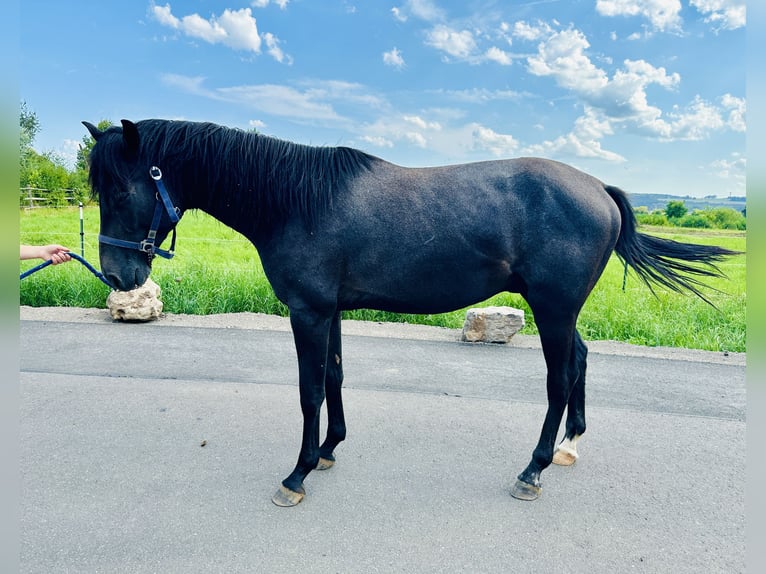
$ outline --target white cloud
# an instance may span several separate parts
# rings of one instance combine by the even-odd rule
[[[401,69],[405,66],[405,62],[400,51],[395,46],[392,50],[383,53],[383,60],[386,65]]]
[[[213,16],[208,20],[195,13],[181,18],[180,29],[187,35],[201,39],[212,44],[220,43],[236,50],[252,51],[259,54],[261,45],[261,39],[258,33],[256,21],[248,7],[236,11],[226,10],[218,17]]]
[[[401,9],[397,7],[393,7],[392,9],[391,7],[391,12],[394,18],[399,21],[402,22],[406,22],[408,19],[407,15],[403,13]]]
[[[420,148],[427,148],[428,142],[425,136],[418,132],[408,132],[404,134],[406,140]]]
[[[494,61],[502,65],[512,65],[512,59],[510,55],[506,52],[494,46],[489,48],[485,54],[485,57],[487,60]]]
[[[701,13],[707,15],[705,19],[706,22],[719,24],[722,29],[732,30],[744,27],[746,23],[746,5],[745,0],[690,0],[690,5],[695,7]]]
[[[267,33],[262,38],[258,31],[256,19],[252,15],[251,8],[244,8],[237,10],[226,9],[218,16],[213,15],[208,20],[196,13],[179,18],[172,14],[170,3],[163,6],[152,4],[149,11],[160,24],[177,30],[190,37],[200,39],[211,44],[220,44],[236,50],[250,52],[257,54],[261,52],[262,41],[266,41],[269,54],[280,62],[292,63],[292,58],[286,56],[279,46],[279,41],[272,33]],[[278,3],[282,8],[288,2],[284,0]]]
[[[54,157],[61,161],[66,166],[72,170],[76,164],[78,152],[82,144],[82,140],[68,139],[64,139],[62,145],[57,149],[53,151]]]
[[[685,109],[675,109],[665,115],[660,108],[649,103],[647,89],[653,85],[674,91],[680,84],[681,78],[678,73],[669,73],[664,67],[656,67],[643,60],[624,60],[622,68],[616,70],[610,78],[606,72],[594,64],[587,53],[589,44],[583,33],[571,28],[563,31],[553,31],[539,43],[537,53],[528,58],[528,70],[534,75],[551,77],[563,88],[580,97],[584,105],[595,110],[614,127],[618,125],[623,129],[669,141],[676,140],[697,140],[707,138],[711,132],[727,128],[739,131],[744,130],[744,101],[732,96],[724,97],[719,107],[697,96]],[[573,148],[584,140],[575,129],[576,141],[562,142]],[[722,119],[725,111],[729,116],[727,120]],[[591,146],[591,151],[601,153]],[[580,151],[587,151],[587,146]]]
[[[190,77],[174,74],[167,74],[162,77],[162,82],[169,86],[175,87],[185,92],[215,100],[239,104],[268,114],[301,120],[338,121],[343,119],[323,97],[324,94],[309,90],[302,91],[288,86],[269,84],[233,86],[212,89],[204,87],[204,77]]]
[[[221,99],[242,104],[268,114],[298,119],[322,121],[342,119],[329,103],[322,101],[309,92],[297,90],[288,86],[268,84],[248,85],[220,88],[215,91]]]
[[[608,82],[606,73],[591,62],[585,51],[590,45],[583,33],[575,29],[569,29],[555,32],[538,45],[538,53],[528,58],[529,71],[534,75],[541,76],[553,76],[562,87],[580,92],[594,92],[604,88]]]
[[[418,116],[404,115],[402,120],[415,126],[422,130],[433,130],[437,131],[441,130],[441,125],[437,122],[428,122],[420,117]]]
[[[732,153],[729,158],[720,159],[712,162],[707,166],[704,169],[716,177],[724,180],[724,187],[721,191],[734,195],[744,195],[746,191],[747,162],[745,157],[738,153]]]
[[[673,31],[680,30],[681,24],[680,12],[682,7],[680,0],[596,0],[596,11],[603,16],[642,16],[649,20],[655,29],[663,31]]]
[[[150,9],[155,18],[160,24],[176,29],[180,28],[180,20],[171,13],[171,8],[169,4],[163,6],[159,6],[152,4]]]
[[[701,140],[708,136],[709,132],[719,130],[725,126],[720,109],[705,101],[698,96],[684,111],[673,111],[668,114],[669,121],[658,119],[655,123],[659,135],[670,140],[687,140],[696,141]]]
[[[616,153],[603,149],[600,141],[604,136],[613,134],[610,122],[598,111],[592,108],[587,108],[584,115],[576,120],[572,132],[542,143],[528,146],[523,153],[546,156],[561,155],[589,158],[597,158],[613,162],[623,162],[626,158]]]
[[[355,108],[362,108],[367,112],[385,107],[385,101],[370,92],[362,85],[349,82],[329,80],[325,81],[304,81],[295,86],[272,84],[241,85],[210,88],[205,85],[205,78],[200,76],[194,77],[175,74],[164,74],[161,79],[164,84],[184,92],[217,101],[221,101],[243,106],[267,114],[287,118],[300,123],[315,123],[321,125],[329,124],[336,128],[342,124],[345,129],[353,129],[356,124],[345,115],[336,110],[336,105],[348,110]]]
[[[521,93],[510,90],[489,90],[485,88],[474,88],[465,90],[441,90],[437,92],[459,101],[477,104],[500,100],[516,100],[522,97]]]
[[[575,132],[570,132],[551,141],[547,141],[542,144],[530,146],[528,152],[535,155],[548,156],[565,155],[583,158],[596,158],[614,162],[621,162],[626,161],[624,157],[616,153],[602,149],[601,144],[598,140],[584,140],[579,138]]]
[[[727,123],[732,130],[738,132],[746,132],[746,127],[745,117],[746,111],[746,103],[745,99],[736,97],[726,93],[721,99],[721,103],[724,109],[729,112]]]
[[[191,94],[209,96],[212,92],[203,86],[205,79],[203,76],[187,76],[176,74],[165,74],[160,78],[165,85],[174,87]]]
[[[267,124],[261,120],[249,120],[248,125],[252,128],[260,131],[261,129],[265,128]]]
[[[253,0],[251,3],[252,6],[258,8],[264,8],[270,4],[270,0]],[[279,6],[283,11],[289,2],[289,0],[273,0],[273,3]]]
[[[528,147],[527,151],[541,155],[560,154],[599,158],[609,161],[625,161],[621,155],[602,147],[602,139],[617,130],[648,136],[663,141],[694,141],[708,138],[713,132],[725,130],[745,131],[745,100],[727,94],[714,103],[697,96],[686,107],[676,106],[667,113],[649,101],[649,87],[656,86],[671,92],[677,90],[681,83],[681,75],[643,60],[626,60],[610,74],[594,63],[588,52],[589,42],[582,32],[571,27],[564,30],[556,30],[543,22],[533,25],[516,22],[513,35],[520,40],[537,42],[537,52],[527,58],[528,71],[534,75],[551,78],[568,93],[577,97],[584,110],[584,115],[577,119],[571,133]],[[636,3],[621,2],[623,8]],[[611,60],[601,58],[604,63],[611,64]]]
[[[730,159],[725,159],[717,160],[711,163],[711,167],[714,168],[716,175],[723,178],[736,177],[740,176],[744,177],[746,170],[746,158],[738,153],[733,153]]]
[[[513,27],[512,35],[520,39],[528,41],[534,41],[546,37],[554,31],[547,23],[539,22],[535,26],[523,21],[517,21]]]
[[[426,43],[431,46],[452,56],[461,59],[466,59],[477,51],[477,45],[471,32],[467,30],[457,31],[445,25],[441,24],[435,27],[427,33]]]
[[[446,54],[445,59],[452,58],[472,64],[479,64],[483,62],[493,62],[506,66],[512,64],[513,56],[507,52],[495,46],[491,46],[482,53],[477,42],[477,35],[480,39],[484,35],[478,29],[475,33],[466,29],[459,30],[444,24],[438,24],[426,33],[426,44]],[[509,44],[512,39],[506,38]],[[501,33],[502,38],[506,37]]]
[[[264,33],[263,39],[266,44],[268,53],[279,63],[287,63],[288,65],[292,64],[293,60],[291,56],[285,54],[279,45],[280,43],[279,39],[270,33]]]
[[[476,150],[485,150],[498,157],[513,155],[519,147],[519,143],[512,135],[502,134],[496,132],[490,128],[477,124],[471,124],[472,129],[471,133],[472,139],[472,148]]]
[[[679,84],[681,79],[679,74],[675,73],[668,75],[664,67],[657,68],[643,60],[634,61],[626,59],[623,63],[625,68],[616,70],[611,80],[593,92],[585,95],[590,102],[603,108],[608,115],[615,118],[630,119],[640,122],[655,118],[661,115],[661,110],[649,104],[646,91],[647,87],[654,84],[668,89],[673,89]]]
[[[377,147],[388,148],[394,148],[394,142],[382,136],[378,136],[362,135],[361,140],[371,144],[372,145]]]
[[[369,92],[366,87],[358,83],[335,80],[307,80],[299,83],[311,97],[317,100],[332,101],[342,102],[347,104],[364,107],[367,110],[383,107],[386,103],[381,98],[374,94]]]
[[[390,109],[386,109],[384,114],[372,123],[366,124],[359,129],[362,134],[360,140],[378,147],[392,148],[400,142],[420,148],[432,150],[436,146],[445,146],[445,140],[450,138],[442,132],[443,128],[439,122],[418,115],[398,114]]]
[[[413,15],[419,18],[430,22],[442,20],[445,18],[444,12],[433,2],[430,0],[408,0],[406,3],[407,10]]]

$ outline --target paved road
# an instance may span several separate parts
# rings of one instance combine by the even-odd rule
[[[461,344],[448,330],[349,324],[344,339],[348,440],[338,448],[336,468],[308,477],[306,500],[294,509],[278,509],[269,501],[280,480],[292,469],[301,437],[293,341],[283,320],[252,317],[186,318],[172,315],[150,324],[111,323],[105,311],[21,309],[20,333],[22,520],[22,572],[134,573],[239,572],[467,572],[612,573],[617,572],[732,573],[745,571],[745,356],[647,349],[620,345],[591,344],[588,386],[588,431],[580,443],[580,460],[571,468],[550,468],[543,475],[543,496],[530,504],[509,497],[510,485],[529,460],[545,411],[544,364],[534,339],[522,338],[507,346]]]

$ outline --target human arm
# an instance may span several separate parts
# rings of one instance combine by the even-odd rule
[[[50,260],[53,265],[63,263],[70,260],[69,249],[63,246],[55,244],[48,244],[50,245],[38,246],[20,245],[20,259],[22,260],[39,258],[45,261]]]

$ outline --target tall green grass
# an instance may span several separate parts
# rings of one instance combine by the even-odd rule
[[[615,340],[650,346],[669,346],[744,353],[746,340],[745,255],[728,259],[720,266],[729,278],[709,280],[709,285],[721,292],[709,291],[709,297],[717,309],[694,297],[656,289],[656,297],[631,271],[623,292],[623,267],[614,255],[580,315],[578,327],[585,340]],[[200,211],[186,214],[179,224],[176,257],[169,261],[159,258],[155,260],[152,279],[161,286],[165,312],[172,313],[203,314],[244,312],[258,312],[286,316],[287,309],[275,296],[265,277],[256,251],[245,238]],[[104,307],[109,290],[78,262],[48,267],[22,281],[20,289],[20,304],[33,306]],[[41,209],[20,212],[20,242],[30,244],[61,243],[80,254],[79,216],[77,208]],[[407,315],[368,310],[346,312],[343,317],[370,321],[415,323],[454,328],[462,327],[465,310],[435,315]],[[719,245],[744,252],[746,240],[743,232],[706,232],[684,229],[642,228],[656,235],[680,241]],[[84,210],[84,257],[98,268],[98,208],[89,207]],[[537,330],[529,308],[519,295],[503,293],[488,300],[481,305],[506,305],[525,310],[527,324],[522,333],[535,334]],[[40,261],[23,261],[20,266],[22,272]]]

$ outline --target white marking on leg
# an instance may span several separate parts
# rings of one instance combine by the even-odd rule
[[[580,436],[581,435],[576,435],[570,439],[565,437],[557,447],[552,460],[553,463],[558,465],[567,466],[574,464],[578,457],[579,456],[576,449],[576,443]]]
[[[577,459],[579,455],[578,454],[576,448],[576,444],[581,435],[575,435],[570,439],[565,437],[557,447],[557,451],[561,451],[570,455]]]

